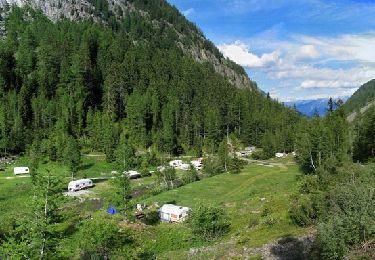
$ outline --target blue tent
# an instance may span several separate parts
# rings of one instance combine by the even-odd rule
[[[117,210],[115,208],[111,207],[107,209],[107,213],[111,215],[113,215],[117,213]]]

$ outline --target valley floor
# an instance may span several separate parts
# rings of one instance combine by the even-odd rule
[[[221,174],[146,198],[139,197],[134,199],[134,203],[144,203],[148,205],[162,205],[167,202],[183,206],[187,206],[193,209],[201,204],[219,206],[223,208],[228,216],[231,224],[231,230],[227,235],[216,241],[206,242],[196,238],[184,224],[176,224],[160,223],[153,225],[146,225],[139,223],[128,223],[124,225],[133,229],[136,241],[142,246],[144,251],[154,252],[158,259],[206,259],[259,258],[263,255],[272,260],[273,249],[282,241],[289,245],[294,238],[298,245],[303,245],[305,237],[310,238],[311,230],[301,228],[293,224],[288,215],[288,211],[292,196],[298,192],[298,179],[302,174],[292,158],[287,158],[260,162],[254,160],[242,170],[240,174]],[[0,174],[0,212],[2,216],[2,223],[0,229],[6,229],[6,225],[12,222],[11,216],[22,213],[22,208],[16,205],[22,205],[30,194],[30,178],[18,178],[8,179],[12,175],[8,171]],[[104,171],[110,172],[111,165],[107,165],[97,157],[86,157],[85,176],[90,177],[101,176]],[[99,197],[103,194],[107,195],[110,190],[108,182],[104,181],[97,184],[95,188],[91,190],[88,197]],[[132,181],[132,187],[138,187],[147,185],[155,181],[155,177],[149,177]],[[275,254],[273,259],[278,259]]]

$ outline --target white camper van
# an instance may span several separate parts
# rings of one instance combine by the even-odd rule
[[[14,175],[18,175],[29,174],[30,172],[29,168],[27,167],[15,167],[14,170]]]
[[[68,186],[68,190],[71,192],[73,192],[84,189],[89,188],[94,186],[93,181],[89,179],[82,179],[78,180],[69,182]]]

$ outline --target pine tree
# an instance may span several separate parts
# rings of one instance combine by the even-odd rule
[[[64,164],[68,166],[71,173],[72,181],[78,170],[79,166],[81,162],[81,154],[79,145],[77,141],[74,137],[70,136],[69,136],[66,141],[67,141],[66,145],[64,149],[64,154],[63,158]]]
[[[128,171],[132,169],[132,168],[136,166],[136,158],[135,151],[131,145],[125,132],[123,132],[120,137],[120,140],[116,150],[115,153],[117,167],[120,172]]]

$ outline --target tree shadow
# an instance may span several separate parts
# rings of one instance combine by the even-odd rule
[[[271,250],[270,250],[272,254],[281,260],[301,260],[312,259],[311,251],[313,244],[313,240],[311,237],[301,238],[297,238],[290,235],[286,235],[278,241],[276,245],[272,246]]]

